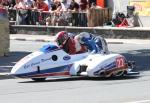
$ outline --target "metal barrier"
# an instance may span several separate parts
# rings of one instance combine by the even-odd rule
[[[94,15],[91,15],[95,23],[98,23],[96,24],[88,25],[88,23],[93,22],[89,18],[87,14],[87,12],[70,12],[54,13],[46,12],[42,12],[31,10],[21,10],[9,9],[9,20],[12,21],[16,21],[15,25],[44,25],[61,26],[75,26],[79,27],[96,26],[101,26],[105,23],[111,20],[111,14],[110,9],[106,8],[107,9],[102,9],[96,14],[96,18]],[[97,21],[97,17],[101,18]]]

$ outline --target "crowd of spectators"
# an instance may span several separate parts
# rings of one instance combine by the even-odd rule
[[[96,0],[78,0],[78,2],[75,0],[0,0],[0,4],[4,6],[8,9],[9,9],[9,15],[14,9],[16,13],[16,19],[15,17],[16,23],[16,24],[21,25],[36,25],[40,24],[47,25],[66,25],[83,26],[87,26],[87,15],[85,14],[90,7],[95,6],[96,2]],[[10,14],[10,19],[12,18]],[[73,18],[75,19],[72,19]]]

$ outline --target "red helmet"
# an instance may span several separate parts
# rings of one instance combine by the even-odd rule
[[[58,32],[56,35],[56,41],[58,45],[62,45],[64,42],[65,41],[68,39],[68,33],[65,31],[60,31],[62,32]]]

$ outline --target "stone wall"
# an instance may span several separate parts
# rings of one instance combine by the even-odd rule
[[[7,18],[2,14],[0,12],[0,56],[4,56],[8,54],[9,50],[9,22]]]
[[[15,31],[14,34],[28,34],[32,35],[36,34],[41,35],[54,35],[58,32],[64,30],[69,31],[67,32],[72,32],[76,34],[80,32],[86,32],[84,31],[88,32],[95,33],[99,35],[101,35],[106,38],[110,38],[131,39],[150,39],[150,28],[143,27],[127,28],[110,27],[73,27],[65,26],[67,27],[63,26],[44,26],[28,25],[12,25],[11,28],[11,30]]]

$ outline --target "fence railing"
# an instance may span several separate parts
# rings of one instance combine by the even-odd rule
[[[107,8],[103,9],[92,9],[87,12],[64,12],[58,13],[42,12],[31,10],[20,10],[10,9],[8,10],[9,14],[9,20],[11,21],[15,21],[15,25],[44,25],[61,26],[71,26],[84,27],[91,26],[89,27],[97,26],[101,26],[105,23],[111,20],[112,15],[111,14],[111,10]]]

